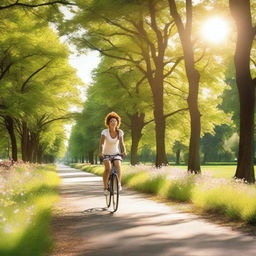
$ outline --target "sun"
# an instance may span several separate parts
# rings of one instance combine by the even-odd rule
[[[226,39],[228,35],[229,31],[229,28],[228,23],[224,18],[220,17],[213,17],[209,19],[203,24],[201,31],[201,34],[204,39],[212,43],[216,44],[220,43]]]

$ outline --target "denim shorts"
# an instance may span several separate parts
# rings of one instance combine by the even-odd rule
[[[122,156],[120,155],[104,155],[103,157],[103,161],[106,160],[111,161],[115,160],[119,160],[122,161]]]

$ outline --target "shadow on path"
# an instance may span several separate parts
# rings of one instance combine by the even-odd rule
[[[58,255],[97,256],[123,255],[127,256],[160,256],[164,255],[169,256],[220,256],[225,255],[240,256],[246,254],[248,256],[256,256],[256,244],[254,238],[232,230],[228,227],[223,227],[213,224],[201,219],[197,216],[191,214],[183,213],[172,207],[149,200],[145,196],[132,191],[124,189],[120,200],[120,208],[117,213],[113,214],[105,207],[105,200],[102,191],[102,182],[101,178],[87,173],[81,173],[74,169],[61,167],[60,171],[60,175],[62,175],[63,183],[60,188],[61,194],[63,199],[59,207],[66,210],[54,217],[53,224],[53,232],[57,245],[52,255],[54,256]]]

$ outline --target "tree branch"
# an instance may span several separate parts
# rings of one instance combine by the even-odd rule
[[[146,71],[138,64],[142,61],[137,61],[133,60],[133,58],[127,54],[129,58],[127,58],[123,57],[110,54],[105,52],[105,49],[101,49],[90,43],[87,39],[83,38],[82,40],[86,43],[89,48],[95,50],[108,57],[122,60],[133,63],[136,67],[137,67],[144,73],[146,73]]]
[[[191,35],[192,27],[192,0],[186,0],[186,22],[185,29],[187,34],[190,35]]]
[[[19,0],[15,0],[17,1],[15,3],[3,6],[0,6],[0,10],[3,10],[9,8],[20,6],[31,8],[43,6],[47,6],[56,4],[71,5],[76,6],[76,3],[69,2],[64,0],[54,1],[47,2],[45,3],[37,4],[21,3],[20,4]]]
[[[31,79],[38,73],[42,70],[51,62],[53,61],[51,60],[49,61],[40,68],[30,75],[22,85],[21,89],[21,93],[24,93],[25,87],[30,80]]]
[[[125,85],[122,80],[118,75],[117,73],[108,72],[114,76],[122,87],[123,88],[126,90],[130,97],[132,97],[132,96],[128,89]]]
[[[144,122],[144,126],[145,126],[154,121],[156,119],[152,119],[146,122]]]
[[[167,72],[164,76],[164,78],[168,77],[174,70],[179,63],[184,57],[182,55],[181,58],[180,56],[171,68],[170,71]]]
[[[188,94],[188,92],[184,91],[179,88],[175,86],[170,82],[168,81],[164,81],[164,82],[169,84],[169,85],[175,89],[176,89],[183,93],[184,94]]]
[[[183,35],[184,34],[184,30],[185,30],[180,16],[177,10],[177,6],[176,5],[175,0],[167,0],[169,1],[170,11],[171,14],[174,19],[178,29],[180,35]]]
[[[179,112],[188,110],[188,108],[182,108],[184,109],[180,109],[168,114],[164,115],[165,120],[166,118],[171,116]]]
[[[148,1],[150,14],[151,22],[151,26],[155,32],[158,40],[158,43],[159,45],[163,43],[163,38],[161,32],[158,27],[157,25],[156,18],[156,12],[154,4],[153,6],[153,1],[150,0]]]
[[[40,129],[41,128],[44,126],[46,126],[46,125],[55,121],[64,120],[68,120],[72,118],[72,117],[69,113],[68,115],[57,118],[52,119],[45,122],[40,125]]]
[[[10,65],[7,65],[5,69],[4,68],[0,75],[0,81],[4,76],[7,72],[8,72],[10,68],[14,63],[13,61],[12,63],[8,64]]]
[[[201,56],[202,57],[199,57],[197,61],[196,59],[194,63],[196,63],[200,61],[205,55],[206,49],[206,47],[205,47]]]
[[[139,87],[146,78],[146,76],[143,76],[136,84],[136,91],[137,95],[139,92]]]
[[[155,63],[156,61],[156,49],[154,45],[151,40],[150,40],[146,31],[144,28],[142,19],[137,26],[134,21],[133,25],[137,28],[137,30],[143,35],[142,39],[143,38],[149,46],[151,50],[152,57],[154,60]]]

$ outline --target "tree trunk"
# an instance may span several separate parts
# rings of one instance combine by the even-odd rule
[[[198,92],[199,86],[200,76],[199,72],[195,69],[194,52],[192,40],[192,20],[193,8],[191,0],[186,0],[186,24],[184,25],[182,21],[181,17],[178,13],[175,0],[169,0],[170,12],[174,19],[175,23],[177,27],[183,50],[184,55],[185,67],[189,85],[189,89],[188,104],[191,122],[191,128],[189,150],[188,167],[188,171],[194,173],[201,173],[200,164],[200,156],[199,152],[200,146],[200,135],[201,127],[200,114],[198,106]]]
[[[145,114],[143,113],[139,114],[137,111],[136,113],[130,116],[129,115],[131,122],[131,135],[132,139],[131,152],[131,165],[135,165],[138,164],[138,156],[137,151],[138,153],[138,148],[139,142],[142,136],[142,130],[145,124],[144,122]]]
[[[191,130],[190,139],[189,150],[188,167],[188,171],[196,174],[201,172],[200,163],[200,156],[199,152],[200,148],[200,135],[201,127],[200,114],[198,109],[197,96],[197,94],[196,89],[192,89],[191,91],[193,90],[192,95],[190,94],[188,101],[190,115],[191,125]],[[198,83],[200,82],[197,82],[197,92],[198,90]],[[190,85],[190,88],[195,88]]]
[[[12,160],[16,161],[18,160],[18,156],[17,143],[16,136],[14,130],[14,123],[13,119],[9,116],[5,116],[4,118],[5,120],[5,124],[9,134],[11,142],[12,156]]]
[[[29,134],[28,138],[27,149],[26,148],[27,154],[27,161],[31,163],[33,160],[33,141],[31,135],[31,133],[28,129],[28,136]]]
[[[246,82],[244,78],[240,85],[237,78],[237,84],[239,88],[240,108],[240,131],[239,148],[237,168],[236,170],[235,177],[240,179],[244,179],[250,183],[255,183],[254,166],[253,160],[254,150],[254,110],[255,104],[254,87],[249,85],[253,83],[250,81]]]
[[[27,153],[28,149],[29,137],[29,132],[27,126],[25,122],[23,122],[22,125],[21,143],[22,159],[25,162],[27,162],[29,157],[28,156],[28,151]]]
[[[180,155],[181,149],[178,149],[176,152],[176,164],[179,165],[180,163]]]
[[[157,46],[149,55],[142,53],[145,58],[147,69],[147,74],[146,76],[151,88],[152,93],[153,95],[154,111],[153,111],[155,123],[156,149],[156,156],[155,163],[156,167],[160,167],[168,164],[167,159],[165,147],[165,127],[164,104],[163,99],[164,77],[164,63],[165,51],[168,45],[167,46],[168,41],[165,37],[162,29],[157,25],[156,12],[156,2],[148,0],[148,4],[150,15],[152,29],[155,33],[157,38]],[[154,64],[152,67],[152,59]]]
[[[207,152],[204,153],[203,162],[205,164],[207,162],[208,156]]]
[[[38,162],[37,155],[38,157],[39,143],[39,135],[37,133],[31,132],[31,141],[30,145],[31,149],[31,162],[36,163]]]
[[[89,163],[92,164],[94,164],[94,153],[95,152],[91,151],[89,152],[88,153]]]
[[[240,133],[239,146],[238,161],[235,176],[236,178],[243,179],[250,183],[254,183],[255,180],[253,160],[254,150],[254,119],[255,97],[255,84],[251,76],[250,69],[250,53],[256,29],[252,27],[251,13],[250,8],[250,0],[231,0],[229,1],[231,13],[235,21],[237,29],[237,41],[234,59],[236,71],[236,81],[238,89],[240,105]]]
[[[158,83],[157,89],[155,85],[155,87],[153,92],[154,104],[154,115],[155,123],[156,143],[156,159],[155,163],[156,167],[160,167],[167,164],[167,159],[165,147],[165,119],[163,109],[163,84],[162,86]]]
[[[42,145],[39,145],[37,152],[37,162],[41,164],[43,160],[43,150],[44,152],[43,147]]]

